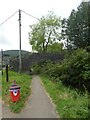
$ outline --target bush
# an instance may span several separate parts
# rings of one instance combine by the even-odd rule
[[[34,70],[36,70],[38,74],[39,73],[49,76],[51,79],[52,80],[56,82],[61,80],[64,84],[69,85],[76,88],[85,90],[88,89],[89,92],[90,82],[90,53],[85,50],[81,49],[78,49],[76,50],[70,55],[60,63],[53,63],[49,61],[45,62],[41,62],[38,64],[34,66]]]
[[[68,59],[64,60],[61,66],[62,73],[61,76],[61,80],[65,83],[70,84],[76,87],[81,89],[83,88],[87,88],[89,91],[90,77],[90,54],[85,50],[79,49],[75,51]]]

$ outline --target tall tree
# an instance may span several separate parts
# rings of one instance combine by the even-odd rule
[[[29,39],[31,46],[32,44],[32,49],[37,51],[40,52],[47,52],[48,48],[48,46],[52,45],[52,44],[61,40],[61,34],[60,30],[61,22],[60,17],[57,17],[51,10],[47,16],[43,16],[39,21],[38,23],[31,26],[30,25]]]
[[[75,48],[84,48],[90,45],[90,2],[82,2],[78,7],[76,11],[74,10],[72,10],[71,14],[68,19],[67,21],[67,25],[66,36],[68,36],[67,38],[70,44],[68,44]]]
[[[63,43],[58,43],[56,42],[51,45],[48,45],[48,47],[47,52],[54,53],[59,53],[63,51]]]

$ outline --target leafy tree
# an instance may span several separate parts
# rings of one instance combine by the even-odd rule
[[[47,52],[48,48],[48,46],[50,46],[55,43],[61,40],[60,30],[61,22],[60,18],[53,14],[55,13],[51,12],[45,17],[44,15],[41,19],[40,19],[38,23],[31,26],[30,25],[29,39],[31,46],[32,44],[32,49],[37,51],[40,52]]]
[[[72,46],[68,44],[71,44],[68,38],[67,31],[67,20],[68,19],[64,18],[62,20],[62,26],[61,24],[62,28],[61,32],[62,38],[62,40],[64,40],[65,47],[68,49]]]
[[[66,24],[66,31],[63,32],[67,34],[64,34],[65,39],[68,41],[68,46],[70,46],[74,48],[84,48],[90,45],[90,2],[82,2],[78,7],[76,11],[74,10],[73,9],[68,19],[64,24]]]
[[[61,52],[63,49],[63,43],[58,43],[56,42],[51,45],[48,45],[47,53],[48,52],[53,52],[51,53]]]

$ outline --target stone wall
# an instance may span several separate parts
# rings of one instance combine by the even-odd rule
[[[28,71],[31,66],[39,62],[41,62],[51,60],[53,62],[58,62],[62,60],[63,60],[64,56],[63,54],[59,53],[44,53],[46,54],[38,53],[32,53],[34,54],[29,55],[31,54],[27,54],[22,57],[22,71]],[[10,66],[13,66],[13,69],[16,71],[20,70],[19,69],[19,58],[16,58],[12,60],[11,59]]]

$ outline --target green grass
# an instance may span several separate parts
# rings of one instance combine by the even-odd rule
[[[87,118],[88,116],[88,95],[89,94],[85,93],[82,95],[78,93],[74,90],[72,90],[69,88],[65,87],[62,83],[63,82],[56,83],[49,80],[50,79],[44,76],[41,76],[41,78],[46,89],[52,99],[53,102],[55,103],[57,111],[60,116],[60,118]]]
[[[0,103],[2,99],[2,76],[0,72]]]
[[[25,103],[25,102],[30,94],[31,94],[31,90],[30,86],[31,82],[31,76],[27,75],[22,73],[21,75],[18,73],[13,71],[9,71],[9,81],[7,84],[5,76],[5,70],[4,73],[2,80],[2,99],[5,103],[7,106],[8,104],[12,112],[16,113],[20,112],[23,107],[24,107]],[[20,100],[16,102],[12,102],[10,98],[10,94],[9,89],[12,84],[13,79],[14,80],[16,80],[17,85],[19,85],[21,87],[20,92]]]

